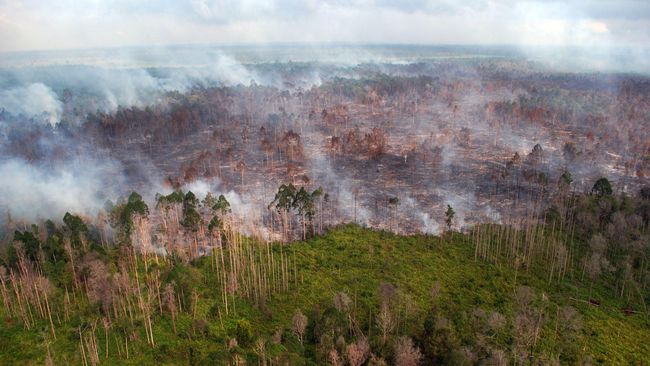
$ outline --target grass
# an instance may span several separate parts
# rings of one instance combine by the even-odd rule
[[[268,345],[268,353],[280,356],[291,364],[315,364],[316,345],[312,344],[301,346],[289,330],[294,312],[299,309],[312,320],[315,310],[331,306],[334,295],[340,291],[346,292],[354,302],[354,313],[364,332],[372,337],[378,333],[377,327],[369,326],[379,308],[378,288],[383,282],[396,286],[400,298],[398,334],[418,335],[422,329],[422,320],[433,304],[431,290],[435,283],[440,284],[440,294],[435,301],[437,308],[452,321],[462,342],[473,342],[470,315],[477,307],[489,312],[495,309],[511,320],[517,310],[513,300],[516,287],[523,285],[532,287],[538,296],[536,302],[546,309],[547,320],[533,351],[535,355],[557,355],[561,340],[555,329],[555,308],[568,305],[576,308],[583,318],[583,328],[576,341],[580,352],[579,361],[591,357],[595,364],[614,365],[648,364],[650,360],[650,327],[644,314],[625,316],[621,310],[623,306],[601,283],[594,286],[594,296],[602,300],[600,308],[573,299],[587,299],[588,284],[570,280],[548,283],[546,276],[538,270],[528,272],[520,270],[515,284],[513,267],[474,260],[473,247],[461,233],[444,240],[438,237],[419,235],[405,237],[348,225],[307,241],[294,243],[283,248],[298,268],[297,281],[291,281],[291,291],[274,295],[264,306],[256,307],[241,298],[236,301],[234,314],[217,316],[211,310],[215,304],[220,304],[220,288],[214,285],[214,277],[207,257],[195,264],[199,269],[197,286],[200,293],[196,318],[205,320],[205,331],[198,332],[190,313],[180,314],[177,320],[178,333],[174,335],[169,316],[156,315],[153,325],[157,348],[147,347],[143,330],[138,340],[131,340],[130,359],[117,358],[117,348],[109,333],[110,359],[104,360],[104,334],[101,326],[97,333],[102,364],[147,365],[204,364],[226,363],[233,353],[227,349],[227,341],[234,336],[237,320],[248,319],[252,325],[254,336],[269,339],[277,329],[285,329],[284,342],[279,345]],[[37,329],[25,331],[20,322],[5,318],[0,333],[0,365],[30,365],[43,364],[47,350],[43,340],[50,340],[46,323],[39,323]],[[81,322],[81,314],[76,314],[77,320],[57,326],[58,339],[49,346],[57,364],[81,364],[75,323]],[[512,346],[512,326],[509,320],[509,334],[494,341],[508,354]],[[241,345],[235,351],[247,358],[250,364],[258,363],[251,345]]]

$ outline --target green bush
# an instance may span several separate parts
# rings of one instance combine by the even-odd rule
[[[235,338],[240,346],[245,347],[249,345],[252,341],[253,337],[253,332],[252,327],[249,321],[245,319],[241,319],[236,322]]]

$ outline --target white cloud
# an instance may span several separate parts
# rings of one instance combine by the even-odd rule
[[[617,45],[644,46],[650,43],[650,2],[634,1],[557,1],[471,0],[467,1],[435,0],[230,0],[138,1],[114,0],[79,2],[69,0],[53,1],[37,0],[15,1],[0,1],[0,50],[101,47],[176,43],[315,42],[437,43],[458,44],[514,44],[527,45],[550,44],[613,43]],[[577,31],[578,37],[571,36]]]
[[[586,21],[582,22],[582,25],[589,30],[595,33],[608,33],[609,31],[608,27],[606,23],[601,21],[593,21],[589,20],[591,21]]]

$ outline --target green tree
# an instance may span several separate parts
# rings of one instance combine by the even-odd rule
[[[311,193],[312,206],[312,210],[308,212],[308,218],[310,223],[311,231],[312,235],[314,235],[314,218],[316,214],[316,202],[320,200],[321,204],[321,212],[322,210],[322,200],[320,199],[325,199],[327,195],[324,192],[323,188],[319,186],[319,187]],[[322,211],[321,213],[321,225],[322,223]]]
[[[70,231],[79,233],[88,231],[88,228],[80,217],[66,212],[63,218],[63,222]]]
[[[65,225],[65,230],[69,235],[72,243],[75,247],[79,247],[81,245],[82,237],[88,234],[88,229],[86,225],[80,217],[66,212],[63,218],[63,221]]]
[[[163,195],[157,194],[156,197],[157,207],[161,207],[167,210],[174,204],[182,204],[185,196],[182,190],[178,190],[173,192],[168,195]]]
[[[223,228],[223,221],[219,219],[219,217],[215,215],[212,218],[208,224],[208,229],[211,233],[212,232],[215,230],[219,230]]]
[[[290,228],[289,214],[294,205],[295,198],[296,194],[296,188],[291,184],[286,185],[284,184],[279,187],[279,188],[273,200],[268,207],[270,209],[274,207],[281,217],[284,236],[287,239]]]
[[[224,195],[219,195],[218,199],[214,199],[214,200],[210,206],[214,214],[211,220],[208,225],[208,230],[212,232],[212,231],[224,228],[223,227],[223,216],[231,212],[230,204]]]
[[[204,207],[212,208],[217,202],[217,199],[210,193],[212,192],[208,192],[205,197],[201,202]]]
[[[460,342],[452,324],[448,319],[437,314],[436,309],[431,309],[425,318],[423,326],[423,331],[420,337],[420,341],[426,364],[436,365],[437,364],[447,364],[453,353],[459,346]]]
[[[216,201],[212,206],[212,210],[217,211],[218,211],[222,214],[225,214],[231,212],[231,206],[229,202],[222,193]]]
[[[451,206],[451,205],[447,204],[447,209],[445,213],[446,218],[445,221],[448,230],[451,230],[453,222],[454,216],[455,216],[455,212]]]
[[[23,232],[19,231],[15,231],[13,241],[22,243],[25,256],[28,259],[35,262],[38,258],[38,254],[40,246],[40,242],[36,236],[30,231],[25,231]],[[10,264],[15,264],[16,259],[10,258]]]
[[[181,223],[184,227],[193,231],[196,231],[201,220],[201,216],[197,209],[199,201],[194,194],[189,190],[185,195],[183,201],[183,219]]]
[[[300,218],[302,224],[303,232],[303,240],[306,239],[306,215],[314,210],[314,204],[310,194],[302,186],[296,193],[292,202],[292,206],[297,212]]]
[[[246,319],[241,319],[236,322],[236,338],[238,342],[241,346],[246,346],[250,344],[253,338],[254,333],[250,322]]]
[[[291,184],[286,185],[284,184],[279,187],[278,191],[275,196],[273,201],[269,204],[269,208],[274,207],[279,211],[281,210],[290,211],[294,202],[296,193],[296,188]]]
[[[595,183],[592,189],[592,194],[594,194],[600,197],[607,196],[609,196],[613,194],[612,186],[608,179],[603,177],[603,178],[598,179]]]
[[[132,192],[129,196],[127,206],[130,214],[134,214],[136,213],[144,216],[148,216],[149,210],[141,195],[136,192]]]
[[[119,243],[126,244],[130,243],[131,234],[133,230],[133,215],[138,214],[145,217],[149,216],[149,210],[147,205],[139,194],[133,191],[128,198],[127,202],[116,205],[115,206],[109,205],[110,211],[109,220],[112,227],[118,230],[117,238]]]
[[[291,204],[291,207],[296,210],[301,220],[303,228],[303,239],[306,239],[306,233],[307,221],[309,222],[310,230],[313,234],[313,219],[316,213],[316,206],[315,202],[323,193],[322,186],[310,193],[302,186],[293,196],[293,200]]]

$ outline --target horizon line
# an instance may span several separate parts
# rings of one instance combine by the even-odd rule
[[[59,48],[40,48],[19,50],[0,50],[0,54],[23,54],[34,53],[96,51],[105,50],[132,49],[179,48],[205,47],[228,48],[250,47],[254,48],[277,47],[298,47],[302,48],[319,47],[406,47],[477,48],[494,49],[501,48],[513,50],[536,49],[617,49],[621,50],[638,49],[650,51],[650,46],[642,47],[632,47],[623,45],[613,47],[604,45],[599,47],[571,44],[562,45],[544,44],[531,45],[510,43],[432,43],[370,42],[336,41],[308,42],[280,41],[276,42],[208,42],[186,43],[167,43],[139,44],[116,46],[69,47]]]

